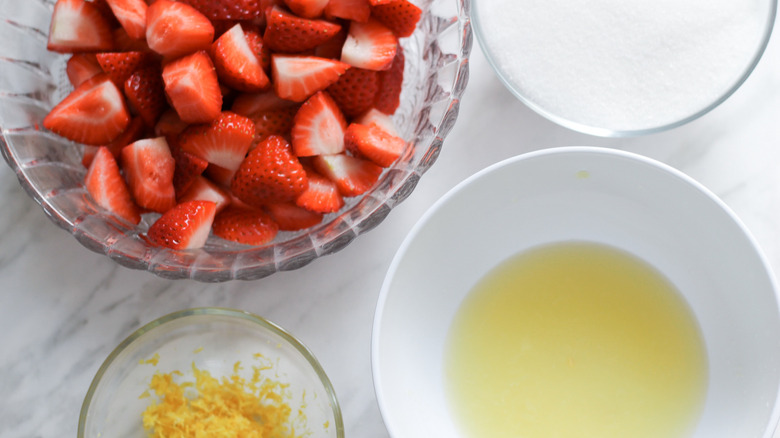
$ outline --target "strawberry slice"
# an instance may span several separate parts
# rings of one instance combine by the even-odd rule
[[[50,28],[47,44],[47,49],[55,52],[66,53],[98,51],[107,51],[112,49],[113,45],[112,29],[110,23],[96,6],[84,0],[57,0],[52,13]]]
[[[308,18],[316,18],[322,15],[330,0],[284,0],[284,2],[289,9],[295,14],[301,17]]]
[[[336,104],[327,92],[321,91],[310,98],[302,105],[295,116],[291,132],[293,149],[296,155],[300,157],[328,154],[336,154],[345,151],[344,138],[344,132],[347,126],[345,118]]]
[[[196,249],[204,246],[208,238],[216,211],[216,203],[209,201],[191,201],[178,204],[165,213],[150,226],[146,237],[154,244],[178,250]]]
[[[378,75],[377,71],[363,69],[356,67],[352,67],[345,72],[339,79],[339,80],[327,88],[327,91],[342,111],[348,117],[354,117],[363,113],[371,108],[374,104],[379,87]]]
[[[292,201],[305,191],[308,185],[306,174],[297,157],[293,154],[290,144],[283,138],[279,136],[269,136],[247,155],[246,159],[242,162],[231,183],[231,190],[236,197],[247,204],[254,207],[260,207],[265,204]]]
[[[279,231],[279,226],[268,214],[261,210],[235,206],[229,206],[217,214],[213,223],[212,228],[215,235],[224,239],[247,245],[260,246],[272,241]]]
[[[325,10],[325,15],[328,17],[333,17],[360,22],[364,22],[368,21],[371,11],[369,0],[330,0]]]
[[[395,136],[400,136],[393,120],[391,116],[375,108],[373,108],[354,119],[354,122],[369,126],[369,125],[373,124],[377,125],[388,133]]]
[[[209,55],[204,51],[200,51],[178,59],[165,65],[162,74],[165,87],[165,92],[171,104],[183,122],[190,123],[208,123],[219,116],[222,105],[222,94],[215,69]],[[154,5],[168,0],[159,0]]]
[[[250,117],[258,113],[286,107],[297,107],[298,103],[279,98],[272,89],[267,91],[256,93],[244,93],[237,96],[234,100],[231,107],[231,111],[244,116]]]
[[[313,55],[319,57],[339,60],[341,57],[341,53],[343,45],[346,40],[348,33],[346,28],[342,27],[342,29],[332,38],[314,48]]]
[[[356,155],[362,156],[383,167],[388,167],[394,163],[402,154],[406,148],[406,144],[403,139],[389,133],[376,124],[364,125],[356,123],[352,123],[347,128],[344,139],[347,150]]]
[[[190,125],[182,120],[181,119],[173,108],[169,108],[160,116],[154,128],[154,132],[156,136],[164,136],[168,139],[170,137],[176,137]],[[170,139],[169,142],[169,147],[174,147],[170,143]]]
[[[66,65],[66,73],[71,84],[74,88],[77,87],[87,80],[103,72],[103,70],[98,62],[94,53],[76,53],[69,58]]]
[[[271,54],[270,49],[263,44],[262,37],[259,29],[253,28],[246,26],[244,29],[244,34],[248,45],[251,51],[257,56],[264,71],[269,74],[270,70]]]
[[[228,86],[240,91],[249,92],[257,92],[267,87],[270,83],[269,79],[265,72],[257,55],[250,46],[241,25],[236,24],[216,40],[212,47],[212,55],[218,77]]]
[[[147,15],[147,3],[143,0],[106,0],[116,18],[132,39],[143,39],[145,34]]]
[[[293,203],[276,203],[267,205],[266,208],[269,214],[278,225],[280,230],[287,231],[296,231],[308,228],[316,225],[322,222],[323,218],[323,214],[317,213],[298,206]]]
[[[117,138],[127,127],[130,122],[130,117],[123,94],[112,81],[108,75],[99,74],[81,84],[52,109],[43,120],[43,126],[47,129],[70,140],[90,145],[103,145]]]
[[[146,40],[149,48],[162,55],[172,58],[192,53],[201,50],[207,50],[212,43],[214,35],[214,28],[208,18],[191,6],[184,3],[167,0],[158,0],[149,6],[147,16]]]
[[[168,106],[165,97],[165,90],[160,68],[158,65],[150,65],[150,66],[140,69],[131,74],[124,83],[123,87],[128,104],[143,119],[147,126],[153,127]]]
[[[123,148],[121,152],[121,161],[123,170],[131,192],[138,205],[146,209],[162,213],[172,208],[175,204],[175,192],[173,184],[173,179],[175,167],[175,162],[164,137],[141,139]]]
[[[263,41],[271,50],[276,52],[295,53],[309,50],[323,43],[338,33],[342,26],[325,20],[302,18],[295,15],[275,5],[266,12],[266,27],[263,36]]]
[[[413,33],[422,14],[422,10],[417,6],[407,0],[369,0],[371,4],[371,15],[379,21],[392,30],[395,35],[400,38],[407,37]]]
[[[298,110],[298,106],[286,106],[281,108],[258,112],[251,116],[251,120],[255,123],[255,134],[254,143],[258,143],[266,137],[270,135],[280,135],[289,139],[295,116]]]
[[[174,189],[177,199],[188,190],[199,176],[203,174],[208,165],[207,161],[201,158],[178,149],[179,150],[172,150],[172,155],[175,161],[175,165],[173,181]]]
[[[131,119],[130,123],[123,133],[111,142],[103,146],[85,146],[84,153],[82,157],[82,165],[89,167],[97,151],[101,147],[106,147],[112,154],[115,158],[119,158],[121,150],[126,146],[131,143],[142,138],[145,133],[145,126],[143,120],[139,117],[135,117]]]
[[[119,167],[112,153],[105,147],[99,147],[90,165],[84,181],[85,188],[98,205],[115,215],[132,224],[138,224],[141,218],[138,207],[133,201],[128,188],[120,173]]]
[[[343,207],[344,201],[337,186],[334,182],[311,169],[305,168],[308,181],[308,187],[295,201],[296,205],[311,211],[324,214],[335,212]]]
[[[280,98],[298,102],[302,102],[315,93],[326,88],[337,80],[350,66],[337,60],[308,56],[272,55],[271,65],[274,90]]]
[[[261,16],[263,10],[261,6],[262,0],[179,0],[190,5],[212,20],[251,20]]]
[[[210,180],[202,176],[196,176],[193,180],[189,188],[177,198],[179,203],[195,200],[205,200],[215,202],[217,214],[231,203],[231,198],[228,192]]]
[[[399,45],[394,59],[389,69],[378,72],[378,90],[374,104],[374,107],[387,114],[394,114],[400,104],[400,95],[402,91],[405,59],[401,47]]]
[[[348,36],[342,49],[341,61],[356,67],[372,70],[386,70],[391,66],[397,50],[397,38],[390,29],[373,18],[364,23],[354,22],[350,24]]]
[[[236,170],[244,159],[254,137],[255,127],[253,122],[249,118],[230,112],[223,112],[212,122],[208,124],[193,125],[184,130],[179,138],[179,144],[182,150],[204,159],[209,162],[229,170]]]
[[[110,76],[114,83],[121,87],[130,75],[138,69],[150,64],[153,60],[153,56],[150,52],[132,51],[125,52],[104,52],[96,54],[96,58],[102,70]]]
[[[145,39],[134,39],[128,35],[126,30],[120,26],[115,28],[113,31],[113,36],[114,44],[113,51],[117,52],[134,51],[138,51],[153,52],[148,46]]]
[[[362,158],[350,156],[345,154],[335,154],[333,155],[321,155],[313,158],[312,163],[316,170],[336,184],[340,192],[343,196],[350,197],[360,195],[364,193],[374,186],[382,172],[382,167]]]

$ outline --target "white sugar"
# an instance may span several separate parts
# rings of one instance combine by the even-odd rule
[[[481,38],[490,58],[503,77],[538,111],[579,124],[616,131],[637,131],[667,125],[693,115],[722,97],[742,78],[754,59],[764,37],[770,2],[766,0],[591,0],[584,2],[569,0],[476,0],[476,9],[481,31]]]

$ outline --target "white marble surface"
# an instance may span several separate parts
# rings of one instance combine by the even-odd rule
[[[373,313],[384,274],[402,239],[429,206],[454,185],[481,168],[505,158],[536,149],[568,145],[596,145],[628,150],[661,160],[691,175],[720,196],[741,218],[755,236],[776,272],[780,272],[780,43],[774,38],[754,74],[724,105],[689,125],[661,134],[629,139],[605,139],[579,134],[554,125],[523,106],[498,82],[475,42],[469,86],[463,98],[460,115],[435,166],[424,176],[415,192],[376,229],[359,238],[341,252],[318,260],[298,271],[276,274],[260,281],[211,284],[160,279],[148,273],[122,268],[103,256],[88,251],[47,219],[40,208],[24,193],[7,165],[0,165],[0,392],[0,438],[75,436],[80,406],[94,373],[115,345],[139,326],[169,312],[195,306],[227,306],[255,312],[289,329],[313,350],[330,376],[341,401],[347,437],[387,437],[373,392],[369,353]]]

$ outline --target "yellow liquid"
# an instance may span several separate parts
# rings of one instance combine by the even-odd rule
[[[672,438],[689,436],[693,432],[706,396],[707,364],[704,344],[695,318],[676,288],[650,265],[626,253],[603,245],[577,242],[548,245],[524,252],[506,261],[483,278],[466,297],[449,330],[445,360],[445,383],[454,413],[465,436],[499,438]]]

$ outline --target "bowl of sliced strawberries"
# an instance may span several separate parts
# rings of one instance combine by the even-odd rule
[[[208,282],[258,279],[279,271],[296,269],[345,247],[360,234],[376,227],[398,203],[403,201],[434,162],[458,115],[459,101],[468,80],[468,59],[472,44],[469,0],[31,0],[11,3],[0,25],[5,39],[15,41],[0,48],[0,150],[24,188],[53,222],[70,232],[81,244],[130,268],[147,270],[166,278],[189,278]]]

